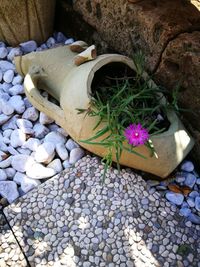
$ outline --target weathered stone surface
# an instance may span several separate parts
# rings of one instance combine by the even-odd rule
[[[78,1],[75,1],[73,5],[74,9],[80,13],[86,21],[96,29],[104,40],[108,42],[111,47],[120,52],[130,55],[132,54],[134,50],[140,49],[144,52],[148,69],[152,71],[155,69],[160,60],[160,56],[170,40],[174,38],[179,34],[185,32],[189,32],[200,28],[200,14],[197,8],[192,5],[189,1],[183,1],[179,0],[173,1],[161,1],[147,0],[138,2],[134,4],[130,3],[126,0],[112,1],[101,1],[82,0]]]
[[[169,43],[162,55],[161,61],[155,74],[155,76],[158,82],[163,84],[170,90],[176,87],[178,82],[181,81],[181,92],[179,95],[180,102],[182,106],[193,111],[195,113],[185,113],[186,118],[187,117],[194,127],[200,130],[200,122],[199,118],[200,114],[200,56],[200,31],[196,31],[191,33],[185,33],[181,34],[176,38]]]

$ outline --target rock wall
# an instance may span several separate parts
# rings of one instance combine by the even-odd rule
[[[166,1],[154,0],[81,0],[60,0],[65,6],[66,11],[68,7],[68,14],[72,19],[73,28],[76,23],[78,15],[79,27],[75,30],[82,33],[81,37],[90,42],[96,42],[105,48],[109,47],[113,50],[127,55],[132,56],[135,51],[140,50],[144,53],[146,62],[146,70],[153,75],[156,81],[171,91],[181,82],[180,102],[181,106],[193,111],[193,113],[186,113],[185,117],[192,127],[191,129],[194,135],[198,138],[200,130],[200,30],[200,2],[196,0],[191,1],[187,0],[170,0]],[[85,22],[89,25],[90,30],[88,35],[84,30],[89,28],[83,26]],[[196,146],[200,146],[198,142]]]

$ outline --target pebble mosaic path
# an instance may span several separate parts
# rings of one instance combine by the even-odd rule
[[[3,267],[27,267],[27,262],[11,230],[9,225],[8,225],[4,216],[1,212],[0,214],[0,266]]]
[[[200,226],[193,224],[180,216],[176,207],[160,196],[159,193],[147,190],[147,183],[139,176],[128,169],[124,170],[119,175],[116,169],[109,170],[104,184],[102,184],[102,177],[103,167],[98,158],[87,156],[76,163],[75,168],[67,169],[61,173],[45,182],[4,209],[4,213],[16,237],[28,260],[30,266],[81,267],[104,267],[141,267],[145,266],[168,267],[200,266]]]

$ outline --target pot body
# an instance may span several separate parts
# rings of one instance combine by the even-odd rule
[[[134,70],[135,67],[131,59],[121,55],[109,54],[99,56],[94,60],[85,63],[77,67],[73,60],[76,53],[71,52],[68,46],[61,47],[41,52],[32,53],[21,57],[17,57],[15,61],[17,69],[20,74],[25,76],[25,91],[30,102],[38,109],[54,119],[56,122],[68,132],[70,136],[86,149],[102,157],[106,154],[106,149],[98,145],[88,145],[79,141],[87,139],[93,136],[95,132],[92,130],[96,124],[98,118],[94,117],[85,116],[85,114],[77,114],[77,109],[87,109],[90,103],[91,86],[95,73],[104,66],[112,63],[118,63],[126,65]],[[194,142],[174,112],[170,111],[167,115],[171,124],[168,131],[151,138],[158,157],[151,157],[149,150],[144,146],[138,146],[135,150],[145,156],[147,160],[124,150],[120,159],[120,164],[148,172],[163,178],[169,175],[186,156],[193,146]],[[43,97],[37,88],[45,90],[57,99],[59,105],[54,104]],[[144,80],[148,77],[144,72]],[[100,124],[97,130],[102,128],[102,124]],[[156,86],[151,80],[152,86]],[[114,154],[112,159],[116,161]]]
[[[12,46],[15,46],[22,42],[24,42],[32,39],[39,43],[44,42],[52,34],[53,30],[54,19],[55,5],[55,0],[17,0],[13,1],[7,0],[0,0],[0,40],[5,42]]]

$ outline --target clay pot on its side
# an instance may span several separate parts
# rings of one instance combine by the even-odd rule
[[[39,43],[44,42],[53,32],[54,17],[55,5],[55,0],[17,0],[13,1],[7,0],[0,0],[0,40],[7,43],[12,46],[16,46],[20,43],[30,40],[34,40]]]
[[[117,65],[128,67],[134,70],[135,68],[132,60],[125,56],[113,54],[107,54],[99,56],[94,60],[85,63],[79,66],[74,65],[74,57],[77,54],[70,50],[68,46],[65,46],[41,52],[32,53],[21,57],[17,57],[15,61],[17,69],[20,74],[25,76],[25,92],[30,102],[39,110],[51,117],[68,132],[70,136],[88,150],[100,156],[104,156],[106,152],[104,147],[80,143],[80,140],[87,139],[94,135],[93,128],[96,123],[98,118],[85,116],[85,114],[77,115],[77,108],[82,109],[87,109],[90,103],[91,85],[96,76],[96,73],[104,67],[113,68]],[[149,150],[144,146],[137,147],[136,151],[147,157],[147,160],[123,150],[120,160],[120,164],[145,171],[154,174],[163,178],[170,174],[190,151],[194,144],[193,140],[187,132],[175,113],[171,111],[167,113],[168,119],[171,124],[167,131],[151,138],[155,148],[158,158],[150,156]],[[38,88],[46,91],[54,97],[59,102],[59,106],[44,98]],[[148,78],[147,74],[144,74],[144,79]],[[155,86],[154,81],[149,81]],[[100,123],[99,129],[103,126]],[[113,154],[113,159],[115,162],[115,157]]]

